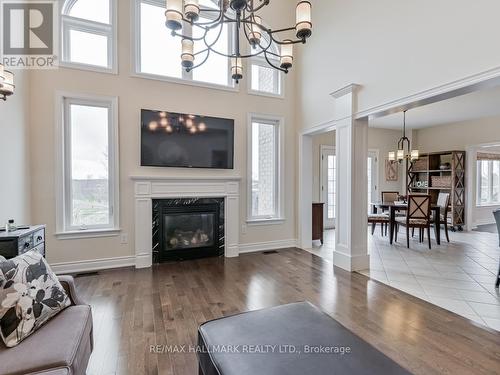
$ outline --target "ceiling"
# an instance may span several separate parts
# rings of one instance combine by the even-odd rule
[[[489,117],[500,116],[500,87],[482,90],[439,102],[416,108],[408,111],[406,115],[407,128],[412,129],[417,129],[470,120]],[[371,119],[369,123],[370,127],[393,129],[401,129],[403,122],[403,113],[401,112],[383,117]]]

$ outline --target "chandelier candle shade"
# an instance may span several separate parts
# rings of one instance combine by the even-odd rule
[[[14,94],[15,85],[14,84],[14,75],[12,72],[5,70],[3,65],[1,63],[0,65],[0,99],[6,101],[7,97]]]
[[[183,8],[183,0],[167,0],[167,5],[165,14],[166,18],[166,25],[169,29],[174,30],[178,30],[182,29],[183,13],[182,14]]]
[[[285,45],[284,43],[281,47],[281,57],[280,62],[282,70],[283,69],[289,69],[292,67],[293,63],[293,45],[291,40],[285,40]]]
[[[260,56],[273,68],[286,73],[293,67],[293,44],[305,44],[307,40],[312,34],[312,7],[310,1],[299,1],[296,7],[296,18],[294,27],[273,30],[266,27],[263,19],[257,13],[270,4],[270,0],[222,0],[214,1],[214,7],[200,5],[199,0],[166,0],[166,27],[171,30],[172,35],[181,38],[182,47],[181,64],[188,73],[207,62],[211,54],[219,55],[230,59],[230,69],[233,80],[237,83],[243,78],[243,59]],[[225,28],[234,34],[228,37],[233,41],[230,52],[217,50],[217,44]],[[281,52],[273,49],[274,45],[280,46]],[[242,46],[245,39],[248,44],[249,48]],[[287,34],[292,34],[285,38],[281,38]]]
[[[181,54],[182,66],[185,68],[192,68],[194,64],[194,53],[193,55],[194,44],[193,40],[184,38],[182,41],[182,56]]]
[[[184,9],[184,11],[186,18],[192,21],[197,21],[199,17],[200,12],[200,8],[198,0],[185,0]]]
[[[312,33],[311,7],[311,3],[308,1],[302,1],[297,4],[296,10],[296,34],[297,38],[301,39],[310,37]]]
[[[243,69],[242,62],[241,58],[237,57],[232,57],[231,60],[231,73],[232,77],[236,82],[237,84],[243,77]]]

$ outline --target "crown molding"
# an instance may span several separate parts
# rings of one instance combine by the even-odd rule
[[[338,99],[348,94],[352,93],[356,93],[362,86],[358,84],[350,83],[352,84],[350,84],[332,92],[330,94],[333,98]]]
[[[360,111],[355,114],[356,119],[360,119],[368,117],[380,117],[437,102],[456,97],[476,91],[490,88],[500,86],[500,66],[469,76],[425,90]]]

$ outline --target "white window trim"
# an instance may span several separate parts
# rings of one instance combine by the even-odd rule
[[[483,203],[481,201],[481,176],[482,170],[479,168],[477,166],[481,160],[476,160],[476,190],[477,195],[476,200],[476,207],[480,208],[495,207],[499,206],[500,202],[491,201],[490,199],[492,195],[493,191],[493,181],[492,177],[493,171],[493,163],[489,163],[489,168],[488,173],[489,177],[488,196],[488,201]],[[495,153],[494,151],[490,153]]]
[[[118,0],[110,0],[110,9],[111,25],[101,23],[93,21],[70,16],[63,13],[67,7],[72,6],[76,0],[61,1],[61,8],[59,11],[61,32],[60,33],[60,59],[59,66],[65,68],[91,71],[101,73],[118,74],[118,53],[117,49],[118,41],[117,30],[118,18],[117,14]],[[107,58],[109,67],[105,67],[89,64],[74,62],[69,61],[70,42],[69,33],[70,30],[75,30],[87,32],[95,34],[108,36],[108,54]]]
[[[271,66],[267,62],[263,57],[255,57],[248,59],[247,66],[248,78],[247,82],[248,94],[253,95],[266,97],[278,99],[285,99],[285,74],[282,72],[277,70],[279,79],[280,93],[276,94],[252,89],[252,65],[257,65],[269,68]],[[277,61],[278,65],[280,63]]]
[[[55,181],[56,191],[56,230],[55,234],[58,239],[69,239],[99,237],[114,236],[118,235],[120,230],[119,187],[119,145],[118,122],[118,97],[100,96],[58,91],[56,95],[55,105],[56,121],[55,143],[56,147],[55,154],[56,177]],[[65,105],[66,99],[83,103],[109,106],[110,110],[109,143],[109,148],[108,153],[109,157],[110,195],[110,202],[112,205],[112,224],[108,227],[90,227],[87,229],[76,230],[66,226],[68,199],[66,192],[67,180],[67,169],[65,153],[67,149],[65,145],[66,129],[66,122]]]
[[[131,61],[133,69],[130,75],[131,77],[147,79],[185,85],[232,92],[239,92],[239,85],[235,84],[231,76],[230,65],[229,58],[227,72],[229,85],[223,85],[206,82],[198,81],[189,78],[178,78],[143,72],[141,70],[141,46],[140,33],[141,17],[140,6],[142,2],[157,6],[165,7],[165,0],[131,0],[131,23],[133,26],[133,31],[131,34],[131,46]],[[232,40],[230,36],[229,41],[229,50],[232,50]],[[183,68],[183,77],[186,73]],[[181,64],[180,57],[179,55],[179,64]],[[232,35],[232,31],[228,32]],[[179,43],[181,42],[179,37]]]
[[[250,225],[282,224],[286,219],[284,211],[285,193],[284,195],[285,173],[285,168],[284,157],[285,153],[284,130],[285,126],[283,117],[256,113],[249,113],[247,121],[247,218],[246,222]],[[265,218],[252,216],[252,155],[252,122],[260,122],[267,123],[274,123],[277,128],[277,156],[276,165],[278,173],[277,179],[276,198],[276,216]]]

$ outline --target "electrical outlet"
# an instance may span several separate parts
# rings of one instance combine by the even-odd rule
[[[247,232],[247,226],[246,224],[242,224],[241,228],[241,232],[242,234],[246,234]]]
[[[126,233],[122,233],[121,236],[121,244],[127,244],[128,242],[128,234]]]

